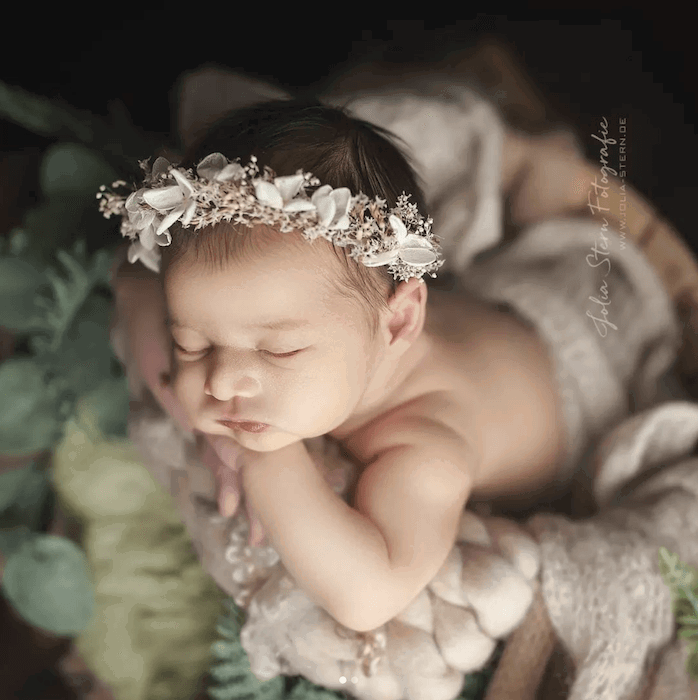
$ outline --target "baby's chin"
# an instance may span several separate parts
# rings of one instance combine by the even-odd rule
[[[277,431],[258,433],[251,433],[243,431],[234,431],[230,436],[243,447],[250,450],[260,452],[269,452],[281,449],[302,440],[303,438],[281,431]]]

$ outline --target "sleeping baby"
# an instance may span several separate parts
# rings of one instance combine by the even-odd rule
[[[117,313],[126,319],[131,352],[147,385],[176,421],[198,435],[202,458],[217,475],[220,512],[232,516],[244,493],[255,544],[266,537],[299,587],[339,622],[356,631],[373,630],[403,610],[437,574],[454,544],[462,511],[471,499],[510,499],[512,503],[534,501],[556,477],[567,451],[563,412],[550,351],[532,327],[516,315],[463,291],[428,288],[422,278],[435,275],[443,262],[416,176],[392,133],[320,103],[290,100],[245,107],[219,121],[177,167],[162,158],[144,165],[145,182],[127,198],[102,194],[103,213],[123,215],[122,233],[131,239],[127,259],[115,276]],[[303,440],[325,435],[335,439],[361,470],[350,505],[332,489],[331,475],[311,459]]]

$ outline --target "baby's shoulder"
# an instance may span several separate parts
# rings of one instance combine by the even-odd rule
[[[416,397],[371,421],[352,437],[352,451],[365,464],[374,460],[378,455],[398,446],[410,446],[425,450],[432,446],[441,446],[448,445],[457,449],[467,445],[467,431],[457,428],[459,421],[453,421],[462,407],[454,393],[444,391],[433,391]]]

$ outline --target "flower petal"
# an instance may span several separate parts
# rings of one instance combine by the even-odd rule
[[[306,211],[316,210],[316,205],[310,201],[306,200],[297,199],[291,201],[283,207],[283,211],[289,212]]]
[[[196,201],[191,198],[188,202],[182,218],[182,224],[184,227],[188,227],[196,211]]]
[[[336,203],[337,207],[337,213],[343,215],[347,215],[350,207],[351,192],[348,188],[344,187],[333,190],[332,196]]]
[[[171,164],[166,158],[162,157],[158,157],[155,161],[151,173],[151,177],[155,178],[159,178],[162,173],[167,174]]]
[[[151,250],[155,245],[155,230],[153,226],[149,226],[139,231],[139,237],[140,243],[144,249]]]
[[[291,176],[285,176],[274,178],[274,184],[283,198],[284,202],[288,202],[294,198],[299,191],[304,180],[303,175],[298,174]]]
[[[311,197],[311,201],[315,204],[317,204],[317,201],[326,197],[332,192],[332,187],[329,185],[323,185],[315,191]]]
[[[402,243],[407,237],[407,230],[404,224],[398,217],[394,215],[390,215],[389,220],[391,226],[393,230],[396,234],[399,242]]]
[[[183,173],[176,169],[171,170],[171,174],[175,179],[179,185],[183,192],[186,197],[191,197],[194,193],[194,189],[191,182],[187,179]]]
[[[159,235],[169,228],[172,224],[180,218],[184,212],[187,206],[187,202],[183,202],[183,203],[167,215],[160,223],[156,230],[156,234]]]
[[[127,253],[127,257],[130,264],[137,262],[141,255],[143,247],[139,241],[134,241],[129,247]]]
[[[425,266],[434,262],[437,258],[434,252],[425,248],[412,248],[400,249],[399,256],[405,263],[416,266]]]
[[[428,239],[423,236],[416,234],[409,234],[402,243],[401,246],[402,249],[411,248],[432,248],[432,246]]]
[[[321,225],[326,227],[330,225],[334,217],[336,209],[336,204],[333,198],[329,196],[324,196],[326,197],[317,198],[316,203],[318,216],[318,220]]]
[[[258,179],[253,182],[257,199],[261,203],[277,209],[282,209],[284,204],[282,196],[274,185],[261,179]]]
[[[202,160],[197,167],[197,174],[198,176],[208,180],[215,180],[220,171],[225,168],[228,163],[227,157],[220,153],[212,153]]]
[[[230,163],[223,168],[214,178],[218,181],[223,181],[236,180],[240,179],[244,176],[245,172],[244,168],[238,163]]]
[[[126,198],[125,207],[128,212],[135,212],[139,210],[142,201],[141,197],[148,190],[145,188],[141,188],[135,192],[131,193],[127,199]]]
[[[368,267],[375,267],[385,265],[390,263],[397,259],[398,253],[397,249],[385,252],[374,255],[370,260],[364,260],[363,264]]]
[[[184,197],[181,188],[177,185],[168,187],[146,190],[143,194],[144,201],[155,209],[161,212],[168,211],[181,203]]]
[[[146,267],[156,273],[160,272],[160,264],[161,256],[158,246],[152,250],[144,250],[140,251],[139,258]]]
[[[342,215],[330,228],[333,230],[345,230],[349,228],[351,222],[348,216]]]

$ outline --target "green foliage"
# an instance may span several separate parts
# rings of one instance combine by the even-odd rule
[[[36,530],[40,526],[41,515],[47,496],[50,491],[49,475],[44,467],[36,462],[32,462],[29,466],[8,471],[0,475],[0,550],[6,553],[13,551],[15,541],[22,528],[26,528],[28,532]]]
[[[277,677],[264,682],[259,681],[251,670],[249,662],[239,638],[243,614],[230,598],[224,601],[227,612],[220,616],[216,629],[222,637],[211,645],[211,652],[215,660],[209,672],[215,681],[206,691],[212,700],[283,700],[285,693],[285,684],[282,677]]]
[[[111,121],[0,82],[0,117],[56,142],[47,149],[40,164],[41,203],[26,213],[21,226],[0,239],[0,325],[14,333],[19,352],[0,365],[0,455],[24,455],[49,450],[61,442],[67,425],[79,409],[87,413],[105,435],[125,436],[128,411],[127,384],[109,343],[110,305],[108,290],[113,251],[119,243],[117,223],[101,217],[96,196],[100,187],[137,170],[137,159],[147,157],[162,144],[134,127],[121,103],[110,104]],[[84,553],[67,539],[38,533],[43,513],[53,497],[48,471],[36,464],[0,474],[0,549],[6,557],[1,593],[21,616],[36,626],[61,635],[77,635],[89,622],[94,604],[93,587]],[[87,247],[98,252],[88,257]]]
[[[83,552],[72,541],[52,535],[34,533],[28,537],[6,562],[2,583],[2,594],[21,616],[31,624],[57,635],[75,635],[87,625],[92,616],[94,604],[92,583]]]
[[[85,241],[79,240],[71,253],[58,249],[56,256],[65,269],[67,276],[60,275],[51,265],[41,271],[42,284],[36,280],[36,268],[20,257],[9,255],[0,258],[0,268],[9,273],[2,284],[21,309],[30,310],[18,324],[11,313],[0,313],[0,324],[13,331],[26,334],[33,353],[30,357],[14,357],[0,365],[0,454],[26,454],[50,448],[60,440],[65,422],[74,412],[77,397],[94,394],[105,381],[113,386],[112,369],[114,358],[109,339],[110,306],[108,300],[95,292],[95,287],[107,285],[111,258],[107,251],[100,250],[90,259],[85,255]],[[29,282],[22,282],[22,274],[30,269]]]
[[[671,552],[664,547],[659,548],[659,563],[660,571],[665,582],[670,588],[672,593],[674,612],[679,627],[678,636],[690,640],[696,640],[687,662],[687,672],[694,678],[698,679],[698,574],[686,564],[680,560],[677,554]]]

